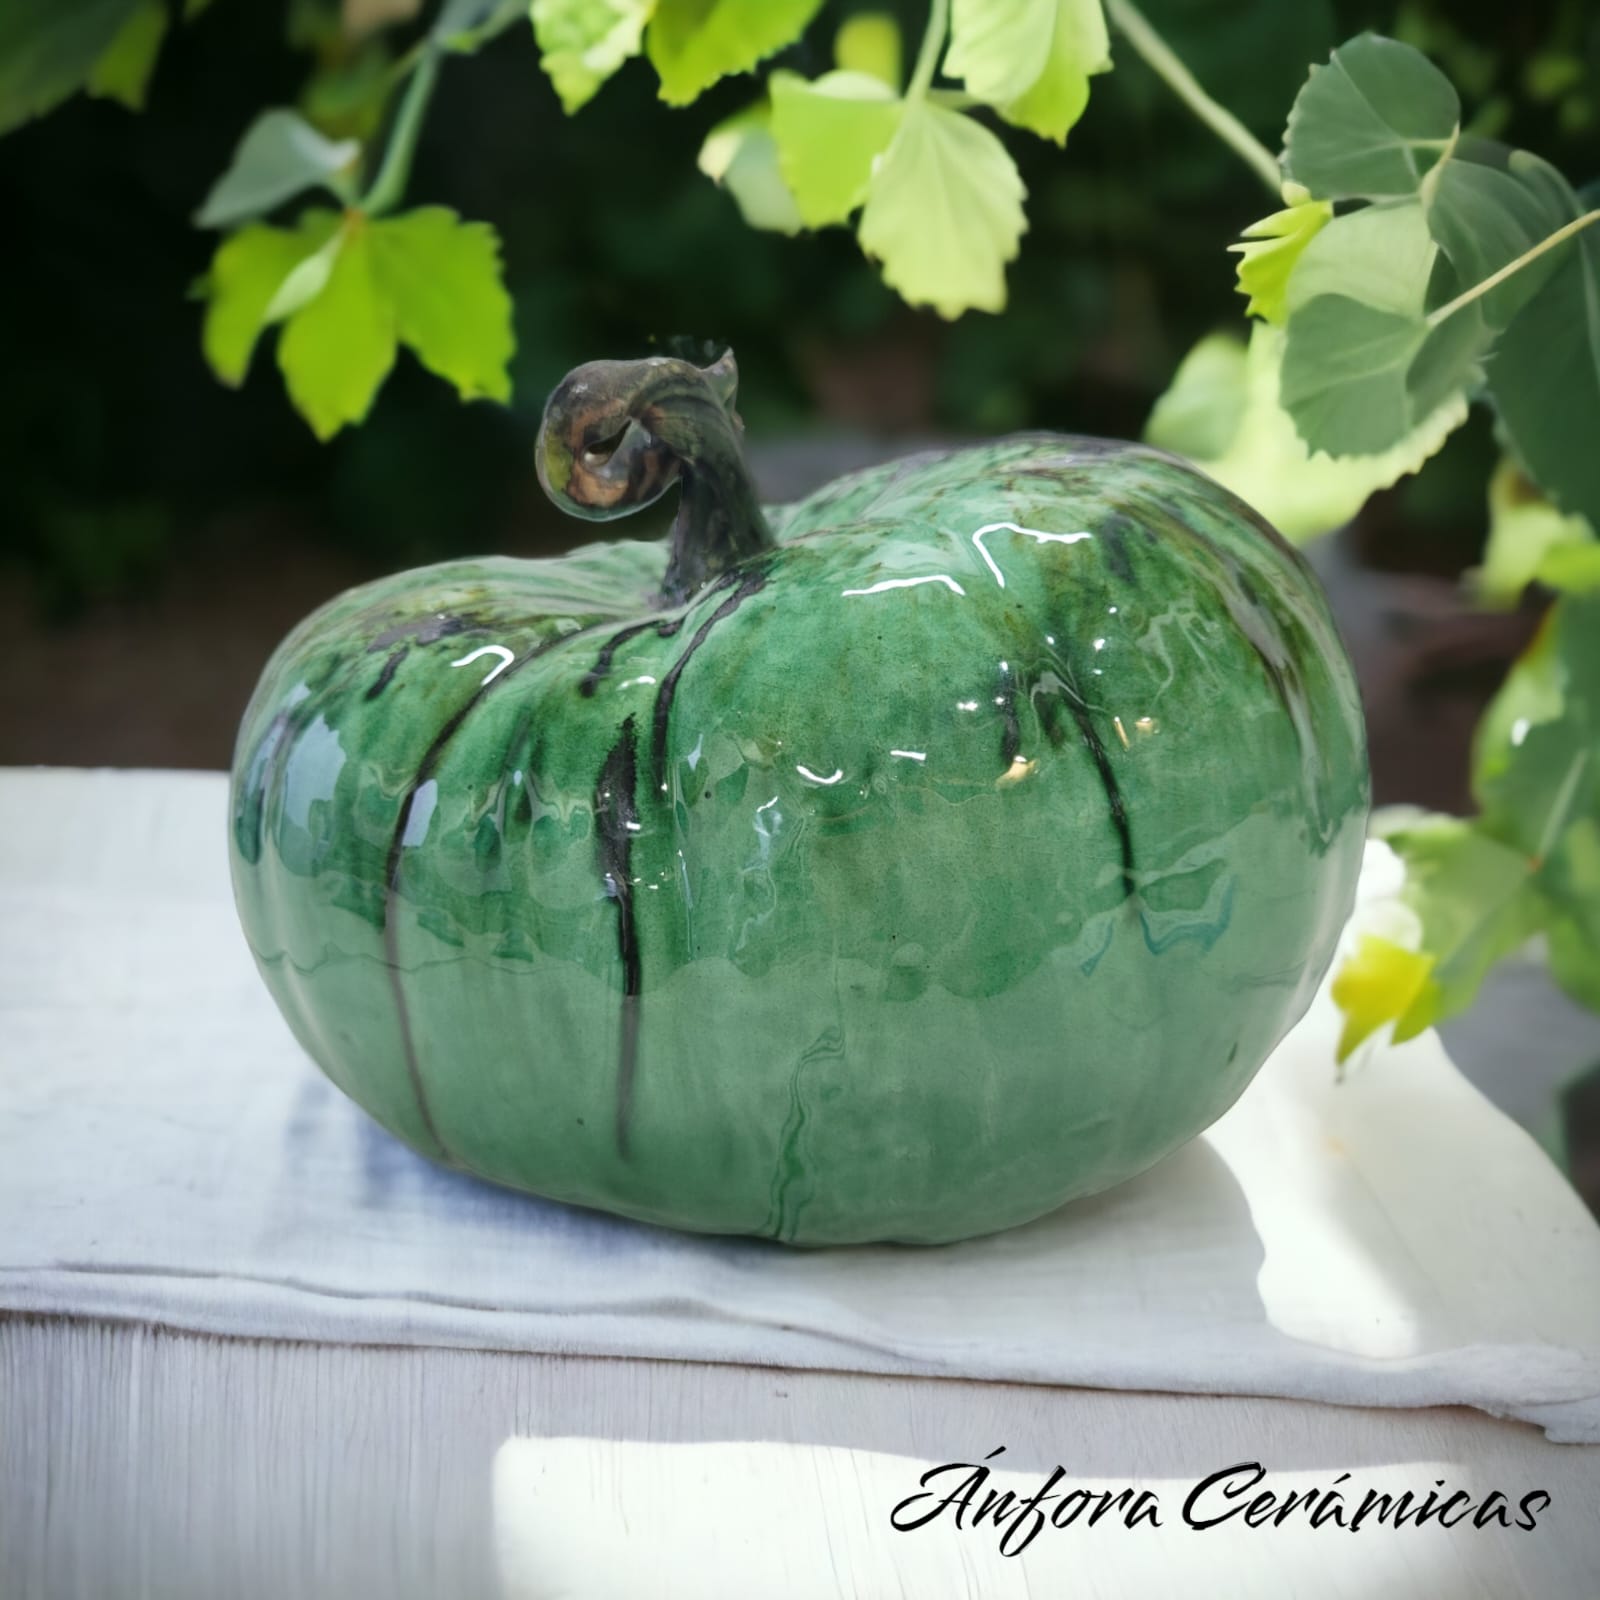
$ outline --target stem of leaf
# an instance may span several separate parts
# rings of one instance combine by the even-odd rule
[[[907,102],[925,98],[935,75],[949,28],[950,0],[932,0],[929,21],[923,37],[911,79],[905,94]]]
[[[1430,329],[1436,327],[1456,312],[1489,292],[1524,267],[1600,218],[1600,209],[1595,209],[1572,221],[1555,231],[1525,252],[1449,302],[1428,314],[1426,324]]]
[[[1235,116],[1209,96],[1130,0],[1105,0],[1108,17],[1148,65],[1201,121],[1249,165],[1276,197],[1280,195],[1283,177],[1278,161]]]
[[[439,71],[440,55],[438,48],[429,46],[421,55],[403,97],[376,176],[358,206],[367,215],[378,216],[393,208],[403,197],[426,110]]]

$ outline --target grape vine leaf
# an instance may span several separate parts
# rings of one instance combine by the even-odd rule
[[[1313,66],[1290,111],[1285,138],[1284,166],[1287,174],[1321,200],[1416,195],[1437,158],[1450,148],[1459,128],[1460,102],[1450,81],[1417,50],[1392,40],[1364,33],[1336,49],[1326,65]]]
[[[1256,508],[1291,541],[1302,542],[1350,521],[1373,492],[1419,470],[1468,414],[1465,395],[1452,394],[1391,447],[1374,454],[1333,457],[1310,453],[1278,399],[1285,334],[1270,325],[1256,324],[1247,347],[1229,335],[1208,335],[1186,356],[1166,393],[1158,401],[1145,428],[1146,442],[1187,457],[1209,475]]]
[[[644,29],[656,0],[531,0],[530,17],[543,65],[568,115],[580,110],[622,64],[640,52]]]
[[[497,237],[486,224],[465,223],[446,208],[428,207],[380,219],[313,208],[290,230],[252,223],[224,240],[213,261],[204,336],[206,358],[224,383],[242,383],[254,345],[266,326],[285,321],[277,355],[291,399],[321,440],[365,416],[403,341],[427,369],[452,383],[464,398],[510,398],[509,362],[514,351],[510,300],[501,283]]]
[[[1005,120],[1061,144],[1088,104],[1090,76],[1111,70],[1110,42],[1101,0],[953,0],[950,41],[943,70],[964,81],[968,92],[997,109]]]
[[[660,97],[670,105],[686,105],[722,77],[749,71],[768,56],[794,42],[820,9],[823,0],[657,0],[645,39],[646,52],[660,77]]]
[[[289,396],[320,441],[326,441],[347,424],[362,421],[397,354],[395,317],[374,280],[371,225],[345,226],[343,239],[324,289],[287,319],[278,346],[278,362]]]
[[[891,14],[880,12],[862,12],[849,17],[840,27],[834,40],[834,56],[837,67],[846,71],[863,73],[878,79],[894,92],[899,93],[903,79],[902,42],[899,26]]]
[[[167,7],[162,0],[142,0],[127,16],[110,43],[94,63],[85,82],[86,92],[94,97],[114,99],[133,111],[143,110],[149,84],[168,25]]]
[[[731,193],[746,223],[755,228],[792,235],[800,231],[804,224],[794,196],[780,169],[778,147],[772,131],[772,107],[765,99],[716,124],[703,143],[697,160],[700,171]]]
[[[0,134],[48,111],[79,89],[143,0],[8,0],[0,9]]]
[[[295,111],[275,107],[260,114],[242,137],[229,168],[216,180],[194,221],[202,228],[229,227],[261,215],[309,187],[323,186],[346,202],[353,197],[346,176],[361,152],[357,140],[329,140]]]
[[[510,399],[509,363],[515,352],[511,300],[502,283],[498,235],[487,223],[462,221],[453,210],[431,205],[369,223],[375,291],[393,306],[397,335],[426,369],[453,385],[463,399],[487,398],[503,403]]]
[[[213,257],[208,284],[208,301],[203,330],[203,350],[208,363],[223,383],[235,388],[244,381],[256,342],[270,320],[268,314],[287,279],[301,264],[324,248],[337,232],[339,216],[328,210],[308,210],[291,230],[253,223],[224,239]]]
[[[782,173],[805,227],[816,228],[845,221],[866,199],[876,162],[893,141],[902,119],[904,104],[879,78],[853,71],[835,70],[809,82],[796,74],[780,70],[771,74],[772,126]]]
[[[1333,216],[1332,202],[1314,201],[1301,188],[1286,208],[1273,213],[1242,231],[1242,242],[1227,247],[1240,256],[1237,268],[1237,289],[1247,297],[1246,313],[1280,327],[1288,316],[1287,291],[1290,276],[1306,247]]]
[[[971,118],[923,99],[905,102],[894,137],[874,167],[859,227],[859,241],[868,255],[882,262],[884,280],[911,304],[928,304],[951,320],[969,308],[998,312],[1005,304],[1005,265],[1015,257],[1026,222],[1022,206],[1026,191],[1014,163],[997,137]]]

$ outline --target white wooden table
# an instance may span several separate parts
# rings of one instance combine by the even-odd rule
[[[0,1591],[9,1599],[152,1596],[152,1600],[475,1596],[774,1600],[861,1597],[1227,1596],[1234,1600],[1337,1596],[1357,1600],[1593,1600],[1600,1591],[1600,1450],[1547,1443],[1535,1429],[1462,1410],[1374,1411],[1280,1401],[1121,1393],[702,1365],[419,1349],[363,1349],[216,1339],[140,1327],[0,1319]],[[1498,1488],[1513,1501],[1539,1488],[1553,1497],[1535,1529],[1242,1527],[1237,1519],[1201,1533],[1182,1523],[1184,1496],[1209,1473],[1256,1460],[1278,1491],[1332,1484],[1423,1496],[1441,1476],[1479,1501]],[[893,1531],[890,1516],[930,1466],[978,1460],[1003,1443],[1006,1462],[1031,1491],[1059,1464],[1076,1486],[1153,1488],[1164,1526],[1047,1528],[1016,1558],[1001,1557],[994,1529]]]
[[[1600,1593],[1600,1449],[1549,1444],[1536,1428],[1460,1408],[1362,1409],[1294,1400],[1153,1393],[695,1362],[213,1336],[127,1319],[0,1313],[0,1597],[381,1596],[632,1597],[1032,1596],[1458,1597],[1594,1600]],[[1162,1520],[1044,1528],[1020,1555],[1005,1556],[993,1521],[958,1528],[949,1509],[925,1527],[897,1532],[896,1513],[931,1468],[980,1461],[1002,1446],[989,1487],[1026,1497],[1060,1468],[1051,1493],[1147,1493]],[[1185,1497],[1209,1475],[1260,1462],[1263,1480],[1238,1500],[1210,1489],[1194,1511],[1204,1521],[1259,1496],[1338,1490],[1348,1514],[1368,1494],[1463,1495],[1454,1508],[1490,1506],[1488,1525],[1311,1527],[1304,1512],[1251,1528],[1240,1513],[1202,1532],[1184,1520]],[[1586,1245],[1568,1238],[1568,1253],[1524,1264],[1517,1291],[1558,1320],[1564,1304],[1600,1305],[1600,1278],[1562,1278]],[[1395,1281],[1346,1249],[1339,1293],[1394,1300]],[[1265,1241],[1287,1327],[1296,1235]],[[1463,1198],[1491,1181],[1488,1164],[1466,1149],[1454,1174]],[[0,1034],[0,1075],[51,1071],[48,1049],[10,1059]],[[0,1199],[0,1265],[28,1253]],[[1427,1333],[1426,1320],[1374,1334],[1375,1353]],[[1529,1495],[1534,1528],[1502,1527],[1492,1511],[1497,1490],[1512,1521]],[[1403,1233],[1383,1239],[1385,1272],[1399,1271]],[[1514,1336],[1517,1304],[1490,1319]],[[82,829],[82,854],[108,848]],[[953,1492],[958,1473],[932,1480]]]

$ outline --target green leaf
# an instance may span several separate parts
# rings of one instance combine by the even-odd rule
[[[1379,454],[1392,449],[1443,407],[1454,406],[1481,377],[1479,363],[1488,335],[1481,318],[1470,305],[1435,327],[1424,318],[1378,309],[1342,294],[1324,294],[1290,311],[1279,398],[1310,449],[1335,456]]]
[[[1460,104],[1452,84],[1420,52],[1394,41],[1366,33],[1335,50],[1327,66],[1313,66],[1291,109],[1286,130],[1284,159],[1287,173],[1321,200],[1415,195],[1430,168],[1457,135]]]
[[[1519,655],[1475,730],[1472,755],[1472,790],[1481,797],[1492,780],[1505,770],[1531,727],[1559,717],[1565,694],[1565,670],[1556,652],[1558,607],[1547,612],[1532,640]]]
[[[354,140],[330,141],[295,111],[274,108],[259,114],[241,139],[228,170],[215,182],[195,220],[197,226],[209,228],[229,227],[267,212],[283,201],[312,186],[324,186],[342,200],[350,199],[349,186],[342,176],[360,155],[360,144]]]
[[[1543,585],[1556,591],[1581,596],[1589,596],[1600,593],[1600,542],[1596,542],[1592,539],[1586,544],[1558,544],[1548,550],[1541,559],[1534,577]]]
[[[768,56],[794,42],[817,13],[823,0],[657,0],[646,38],[647,53],[661,80],[660,97],[670,105],[686,105],[724,76],[749,71]]]
[[[1227,247],[1240,255],[1237,271],[1237,289],[1248,298],[1246,313],[1281,327],[1288,315],[1287,292],[1290,275],[1310,241],[1333,218],[1333,204],[1305,199],[1272,214],[1243,230],[1243,242]]]
[[[0,134],[46,112],[80,89],[98,61],[143,0],[6,0],[0,7]]]
[[[1460,1013],[1470,1005],[1486,974],[1498,961],[1521,947],[1540,928],[1541,908],[1527,858],[1465,821],[1439,816],[1388,834],[1388,842],[1406,862],[1406,880],[1401,896],[1422,922],[1421,953],[1433,957],[1432,989],[1397,1021],[1394,1038],[1400,1041],[1414,1036],[1433,1023]]]
[[[1551,969],[1558,983],[1574,1000],[1600,1012],[1600,820],[1588,816],[1571,826],[1540,878],[1551,903],[1546,929]]]
[[[345,425],[362,421],[395,359],[397,347],[395,310],[374,283],[372,226],[350,225],[324,290],[289,319],[279,340],[278,360],[291,399],[320,440],[327,441]]]
[[[1147,443],[1183,456],[1201,465],[1219,482],[1234,487],[1213,468],[1235,444],[1244,426],[1252,397],[1252,368],[1261,364],[1250,360],[1243,341],[1228,334],[1214,334],[1202,338],[1182,360],[1169,387],[1157,400],[1142,435]],[[1275,401],[1276,374],[1271,385]],[[1259,350],[1252,339],[1251,354]],[[1290,438],[1299,443],[1290,429]]]
[[[371,276],[376,297],[391,306],[396,333],[429,371],[453,384],[464,400],[484,397],[504,402],[510,399],[509,364],[515,350],[511,301],[502,284],[497,234],[488,224],[463,222],[454,211],[439,207],[425,207],[371,223],[365,231],[370,242]]]
[[[1481,825],[1486,833],[1523,853],[1537,867],[1552,854],[1569,825],[1580,817],[1600,813],[1600,602],[1566,598],[1555,607],[1551,626],[1554,635],[1552,680],[1561,693],[1560,715],[1512,728],[1509,749],[1502,761],[1483,761],[1476,792],[1482,812]]]
[[[447,208],[429,207],[378,220],[314,209],[304,214],[293,231],[253,223],[226,239],[213,259],[204,340],[207,358],[224,383],[242,382],[255,341],[270,322],[287,318],[277,354],[291,398],[321,440],[365,416],[395,357],[397,342],[404,342],[426,368],[454,385],[463,398],[510,398],[509,362],[514,352],[511,302],[501,283],[497,236],[486,224],[465,223]]]
[[[1425,212],[1417,200],[1373,204],[1331,220],[1308,240],[1291,270],[1284,293],[1288,316],[1322,295],[1342,295],[1376,309],[1418,319],[1425,310],[1427,287],[1440,251],[1429,233]]]
[[[834,41],[835,64],[841,70],[866,74],[876,78],[898,94],[903,81],[902,40],[899,25],[891,14],[883,12],[860,12],[849,18],[840,26]]]
[[[131,110],[138,111],[144,108],[149,84],[169,22],[165,0],[143,0],[129,14],[104,52],[97,58],[84,86],[91,96],[116,100]]]
[[[1413,426],[1405,379],[1428,334],[1424,321],[1373,308],[1343,295],[1321,295],[1297,311],[1290,321],[1281,377],[1281,400],[1308,445],[1333,455],[1372,453],[1386,449]]]
[[[1552,554],[1572,548],[1582,552],[1579,568],[1584,560],[1600,564],[1600,548],[1586,519],[1563,515],[1545,499],[1510,458],[1503,458],[1491,476],[1488,489],[1489,529],[1483,563],[1471,577],[1475,596],[1485,606],[1507,608],[1515,605],[1528,584],[1553,572],[1559,580],[1550,586],[1560,588],[1561,561],[1546,565]]]
[[[568,115],[577,111],[590,100],[599,87],[627,60],[639,53],[644,29],[656,0],[532,0],[530,16],[544,67]]]
[[[1451,159],[1441,164],[1427,208],[1430,229],[1464,285],[1478,284],[1526,252],[1580,212],[1573,190],[1556,170],[1532,155],[1480,140],[1463,140]],[[1552,253],[1521,269],[1477,301],[1491,327],[1502,329],[1548,277],[1555,264]]]
[[[254,223],[225,238],[214,255],[209,277],[209,298],[203,330],[203,349],[208,362],[222,383],[235,387],[243,382],[257,338],[269,322],[268,313],[285,282],[301,264],[327,246],[339,227],[339,216],[323,209],[305,212],[293,231]]]
[[[793,236],[804,224],[795,199],[780,170],[778,147],[772,132],[771,104],[764,100],[722,121],[707,136],[699,152],[698,165],[702,172],[730,192],[749,226]]]
[[[264,322],[269,325],[287,318],[319,295],[326,286],[332,273],[334,262],[348,235],[348,230],[340,226],[319,250],[298,263],[278,287],[264,314]]]
[[[1292,541],[1305,541],[1350,521],[1372,493],[1419,469],[1467,415],[1467,401],[1460,393],[1449,398],[1393,446],[1376,454],[1334,457],[1310,453],[1278,399],[1284,334],[1260,323],[1252,329],[1248,352],[1239,340],[1217,334],[1201,341],[1182,362],[1170,388],[1158,401],[1145,431],[1146,441],[1190,458],[1205,472],[1253,506]]]
[[[1488,364],[1489,393],[1506,436],[1526,473],[1561,511],[1586,517],[1592,527],[1600,528],[1600,348],[1600,223],[1595,223],[1546,254],[1556,263],[1545,282],[1514,316],[1501,335]]]
[[[896,134],[874,169],[858,233],[863,250],[882,263],[885,281],[912,304],[928,304],[949,319],[970,308],[998,312],[1005,304],[1004,266],[1015,257],[1026,225],[1022,204],[1026,191],[1013,161],[996,136],[967,116],[926,101],[906,103]]]
[[[792,72],[774,71],[769,81],[772,103],[771,128],[784,181],[793,196],[801,221],[811,229],[845,221],[866,199],[874,164],[892,141],[902,118],[902,103],[879,79],[862,73],[835,70],[810,83]]]
[[[943,70],[965,81],[968,92],[999,109],[1005,120],[1062,144],[1089,101],[1089,76],[1111,69],[1110,45],[1101,0],[954,0],[950,41]]]

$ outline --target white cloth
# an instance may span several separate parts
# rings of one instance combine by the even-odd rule
[[[234,917],[225,864],[225,782],[215,774],[0,771],[0,1309],[150,1322],[223,1335],[663,1358],[1409,1406],[1461,1403],[1538,1423],[1555,1439],[1600,1442],[1600,1230],[1538,1147],[1463,1080],[1432,1036],[1372,1051],[1339,1082],[1332,1061],[1337,1019],[1326,993],[1218,1126],[1144,1177],[1018,1230],[958,1246],[800,1252],[758,1242],[694,1237],[518,1196],[436,1168],[389,1137],[320,1077],[292,1040],[255,972]],[[1369,895],[1393,891],[1394,859],[1372,846],[1363,882]]]

